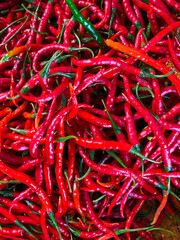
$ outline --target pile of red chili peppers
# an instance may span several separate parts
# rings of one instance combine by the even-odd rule
[[[154,240],[153,231],[170,231],[159,227],[166,213],[178,220],[178,211],[180,207],[180,67],[180,0],[50,0],[46,1],[30,0],[5,0],[0,2],[0,239],[33,239],[57,240],[84,239],[104,240],[111,239],[141,239]],[[148,204],[152,208],[153,217],[149,217],[143,207]]]

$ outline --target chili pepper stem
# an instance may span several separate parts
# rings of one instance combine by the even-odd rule
[[[28,233],[35,239],[38,240],[25,226],[18,220],[16,220],[15,223],[17,225],[23,229]]]
[[[60,239],[61,240],[62,240],[62,236],[58,225],[55,219],[54,213],[52,211],[48,213],[49,216],[55,226],[56,230],[57,229]]]

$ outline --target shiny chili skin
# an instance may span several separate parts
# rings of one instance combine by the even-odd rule
[[[67,191],[63,177],[63,157],[64,147],[65,143],[63,142],[58,142],[56,147],[55,162],[55,172],[58,185],[61,195],[62,200],[63,214],[66,213],[66,212],[68,208],[68,200]],[[59,135],[63,137],[65,136],[64,131],[64,117],[62,117],[59,123],[58,130],[57,128],[58,135]]]

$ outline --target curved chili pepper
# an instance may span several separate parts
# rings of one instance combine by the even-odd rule
[[[175,21],[171,15],[172,14],[169,14],[161,9],[160,9],[152,4],[150,4],[150,6],[153,10],[153,11],[162,17],[165,22],[169,25],[173,23],[175,23]]]
[[[19,94],[19,95],[25,99],[32,102],[42,102],[49,101],[54,98],[55,98],[59,95],[65,90],[68,85],[68,79],[66,78],[64,78],[64,82],[63,80],[60,85],[52,92],[47,94],[47,95],[40,97],[32,97],[23,95],[20,91]]]
[[[122,3],[125,11],[128,17],[132,22],[139,31],[142,27],[140,22],[134,12],[130,4],[129,0],[123,0]]]

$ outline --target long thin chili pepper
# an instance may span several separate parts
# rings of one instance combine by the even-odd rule
[[[55,164],[55,172],[58,185],[59,189],[61,193],[62,202],[63,212],[64,213],[66,213],[68,206],[67,202],[68,203],[67,199],[68,199],[66,188],[63,178],[63,170],[62,172],[63,164],[63,154],[65,142],[58,142],[57,145],[56,149]],[[64,137],[64,118],[65,117],[61,118],[59,125],[58,134],[63,137]]]
[[[129,229],[132,221],[136,214],[141,208],[143,205],[145,201],[146,200],[139,200],[134,207],[130,214],[130,215],[127,220],[125,225],[125,229]],[[130,237],[130,233],[126,233],[128,239],[132,239]]]
[[[44,32],[46,25],[48,21],[49,16],[50,17],[53,7],[53,0],[49,0],[47,3],[47,4],[42,17],[41,16],[41,20],[38,27],[38,31],[40,32]],[[36,39],[37,44],[38,44],[42,43],[43,37],[43,35],[38,33],[37,32]]]
[[[141,157],[150,161],[152,161],[152,160],[145,157],[139,152],[137,151],[135,147],[125,142],[121,141],[115,142],[117,141],[108,141],[104,140],[98,141],[90,139],[88,139],[78,138],[76,141],[79,145],[84,147],[96,149],[109,150],[109,149],[122,150],[127,151],[131,153]]]

